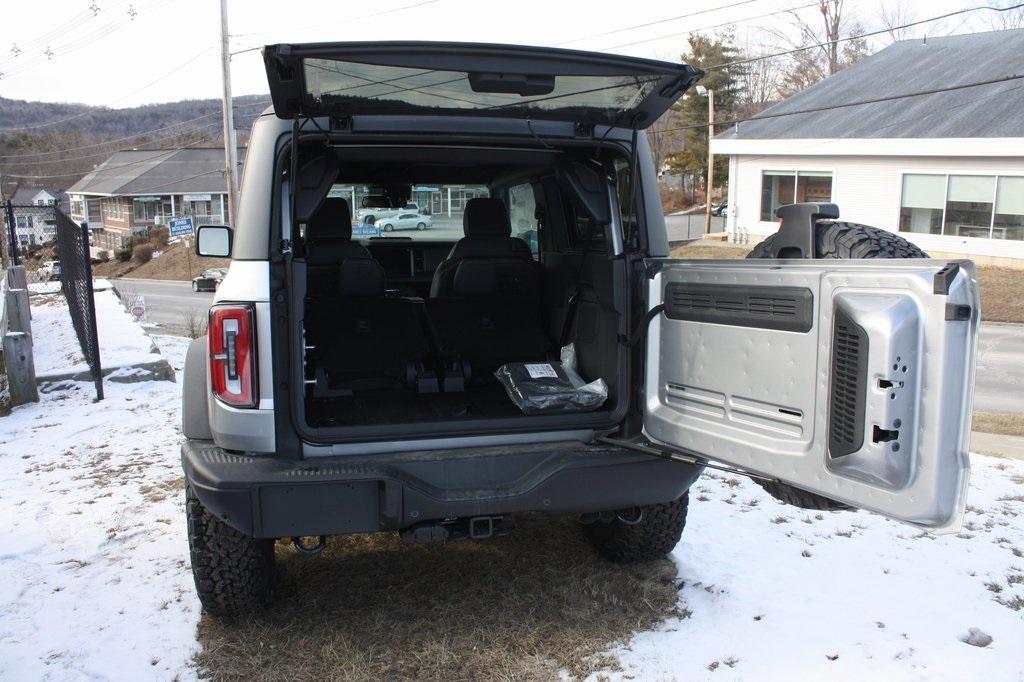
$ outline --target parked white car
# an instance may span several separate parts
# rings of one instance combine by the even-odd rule
[[[411,211],[403,211],[393,218],[378,218],[376,225],[382,232],[390,232],[396,230],[406,230],[410,229],[421,230],[431,227],[432,223],[431,215],[424,215]]]
[[[417,202],[408,202],[401,208],[363,207],[356,211],[355,216],[357,223],[365,223],[375,224],[386,219],[397,219],[400,215],[404,215],[408,213],[419,214],[421,210]],[[429,226],[429,220],[426,224]]]

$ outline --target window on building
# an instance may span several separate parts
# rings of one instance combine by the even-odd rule
[[[529,245],[532,253],[538,254],[538,239],[536,215],[536,203],[532,184],[525,183],[509,188],[509,204],[508,208],[513,237],[520,238]]]
[[[136,221],[149,221],[154,220],[157,214],[157,210],[160,204],[156,201],[152,200],[145,200],[133,199],[133,216]]]
[[[84,214],[84,201],[80,200],[74,200],[70,202],[71,214],[78,217],[82,217]]]
[[[999,177],[998,179],[992,237],[1001,239],[1024,240],[1024,177]]]
[[[940,175],[908,174],[903,176],[900,222],[900,231],[965,237],[1024,240],[1024,177],[969,175]]]
[[[31,229],[34,225],[33,216],[16,216],[16,227],[22,229]]]
[[[906,232],[941,234],[945,202],[946,176],[907,174],[903,177],[902,196],[899,229]]]
[[[771,222],[776,220],[775,212],[780,206],[798,202],[830,202],[832,197],[832,173],[824,171],[763,171],[761,190],[761,221]]]
[[[982,176],[950,175],[948,179],[943,234],[959,236],[988,238],[990,234],[995,194],[995,178]]]

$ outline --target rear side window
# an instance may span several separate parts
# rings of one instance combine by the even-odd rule
[[[513,237],[520,238],[528,244],[532,253],[537,256],[539,250],[538,229],[536,214],[536,200],[533,185],[528,183],[512,186],[509,190],[509,204],[508,209]]]

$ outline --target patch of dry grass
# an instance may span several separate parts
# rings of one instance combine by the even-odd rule
[[[716,242],[697,241],[672,248],[670,253],[672,258],[689,259],[734,259],[745,258],[751,247],[728,244]]]
[[[425,546],[406,544],[392,534],[360,535],[334,538],[319,557],[301,557],[282,543],[277,546],[282,588],[273,606],[258,616],[227,624],[204,615],[198,628],[202,652],[196,658],[201,675],[221,680],[352,679],[362,680],[391,679],[497,680],[552,679],[563,669],[577,678],[618,665],[601,651],[677,613],[676,570],[669,560],[639,565],[615,565],[599,558],[574,521],[538,515],[516,516],[512,536],[480,542],[467,541]]]
[[[978,278],[981,291],[981,302],[982,320],[989,321],[1024,323],[1024,274],[1024,270],[991,266],[978,266]]]
[[[1017,436],[1024,436],[1024,414],[1010,414],[979,412],[973,413],[972,430],[987,433]]]

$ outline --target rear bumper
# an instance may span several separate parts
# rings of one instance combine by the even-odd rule
[[[569,514],[613,510],[677,499],[698,479],[703,467],[663,460],[613,447],[568,443],[415,452],[367,456],[346,456],[300,460],[233,454],[217,447],[212,441],[186,440],[182,446],[182,463],[186,478],[205,507],[228,524],[251,536],[268,538],[397,530],[426,521],[533,511]]]

